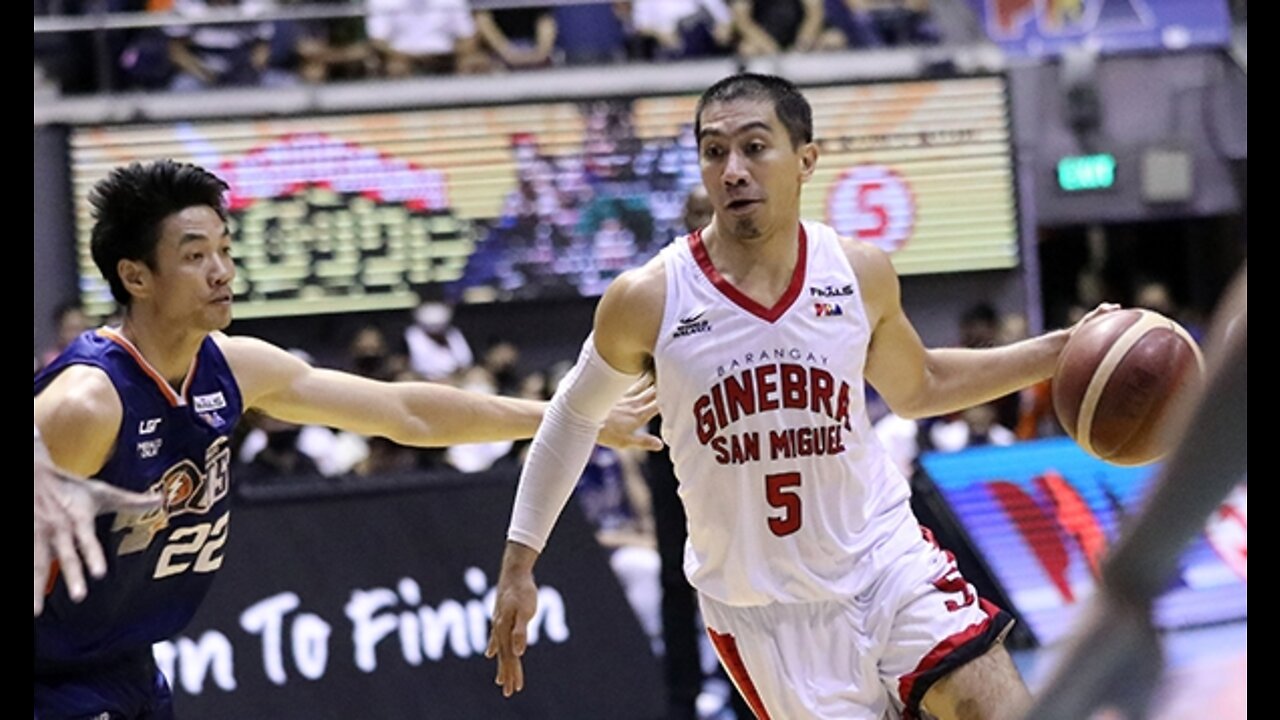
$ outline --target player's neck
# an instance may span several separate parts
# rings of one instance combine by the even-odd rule
[[[754,238],[737,238],[719,230],[714,220],[703,235],[703,243],[712,262],[719,274],[744,293],[767,306],[783,294],[791,282],[799,259],[799,218],[785,228],[781,226]]]
[[[152,367],[171,383],[177,385],[181,384],[207,333],[193,331],[188,328],[172,327],[172,323],[158,322],[148,317],[148,313],[143,308],[130,308],[124,317],[120,332],[141,354]]]

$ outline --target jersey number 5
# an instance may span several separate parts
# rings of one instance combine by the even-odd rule
[[[775,536],[784,537],[798,531],[802,524],[802,510],[801,499],[796,490],[801,484],[801,475],[797,472],[769,474],[765,479],[765,489],[766,499],[771,507],[782,510],[782,516],[769,516],[768,526]]]

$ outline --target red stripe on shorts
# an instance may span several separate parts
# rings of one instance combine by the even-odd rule
[[[754,714],[757,720],[771,720],[763,704],[758,692],[750,678],[737,647],[735,638],[729,634],[721,634],[708,627],[707,631],[713,646],[734,683]]]
[[[994,619],[1000,611],[998,607],[983,598],[979,598],[979,606],[988,617],[946,638],[928,652],[913,671],[903,676],[899,682],[899,696],[906,709],[903,720],[910,720],[914,715],[909,701],[916,682],[940,664],[950,655],[988,631]]]

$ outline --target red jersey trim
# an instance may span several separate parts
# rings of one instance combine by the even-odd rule
[[[725,297],[743,309],[770,323],[776,322],[797,301],[803,287],[807,264],[807,234],[801,223],[798,234],[798,249],[797,262],[789,286],[771,309],[765,307],[742,292],[721,275],[715,267],[701,239],[701,228],[689,234],[689,245],[693,257],[704,274]]]

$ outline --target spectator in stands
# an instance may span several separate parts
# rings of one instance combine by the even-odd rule
[[[555,6],[551,14],[556,27],[556,46],[558,53],[558,60],[568,65],[593,65],[625,61],[628,53],[627,48],[629,13],[625,3],[598,3],[567,4]]]
[[[302,427],[275,419],[258,411],[245,412],[244,420],[252,435],[256,433],[261,445],[243,465],[235,471],[237,479],[236,487],[251,485],[264,485],[282,482],[318,482],[324,477],[314,460],[300,448]]]
[[[892,412],[887,412],[873,424],[873,429],[877,437],[903,476],[909,480],[915,475],[920,448],[919,440],[920,426],[915,420],[904,418]]]
[[[367,454],[366,441],[358,436],[337,433],[330,428],[313,425],[297,426],[259,414],[246,423],[238,443],[236,456],[241,464],[250,465],[266,450],[273,451],[259,465],[267,470],[272,468],[290,470],[295,467],[309,473],[313,467],[322,476],[337,476],[349,472],[354,464]],[[291,347],[287,352],[312,365],[316,365],[315,359],[307,351]],[[294,451],[305,457],[307,462],[296,461],[291,457]]]
[[[95,92],[108,92],[118,89],[119,85],[110,65],[104,68],[99,61],[100,53],[115,59],[122,51],[133,33],[127,30],[100,28],[92,32],[76,31],[68,32],[36,33],[33,44],[37,90],[47,87],[68,94]],[[34,16],[64,16],[109,14],[140,11],[143,5],[143,0],[35,0]]]
[[[817,48],[824,25],[824,9],[823,0],[733,0],[731,7],[738,41],[737,48],[739,56],[750,57],[778,54],[784,52],[808,52]]]
[[[959,322],[959,339],[961,347],[973,349],[993,348],[1004,343],[1001,337],[1002,319],[994,307],[988,303],[982,302],[969,307],[962,315]],[[995,423],[1005,428],[1012,428],[1017,425],[1020,405],[1019,393],[1013,393],[994,401],[996,416]]]
[[[732,41],[733,31],[733,15],[724,0],[633,0],[631,12],[631,26],[640,44],[639,55],[643,59],[670,60],[718,55],[727,51]]]
[[[444,462],[458,471],[469,473],[481,472],[490,468],[497,461],[510,453],[514,443],[510,441],[496,441],[487,443],[469,443],[452,445],[445,450]],[[494,395],[499,394],[497,379],[484,364],[470,367],[454,378],[454,383],[457,387],[472,392]]]
[[[446,381],[460,376],[474,364],[474,357],[470,346],[462,332],[452,324],[453,309],[442,301],[430,300],[420,304],[413,314],[414,322],[404,330],[404,339],[408,350],[409,368],[421,378],[432,381]]]
[[[445,448],[408,448],[383,437],[365,437],[346,432],[338,433],[337,439],[350,472],[358,476],[365,476],[406,471],[422,467],[436,467],[442,464]],[[348,346],[347,366],[353,373],[374,379],[389,381],[404,379],[422,379],[410,374],[407,356],[393,350],[380,326],[370,324],[359,328]]]
[[[1204,330],[1202,321],[1177,302],[1169,285],[1162,281],[1148,278],[1138,282],[1133,293],[1133,307],[1153,310],[1182,324],[1189,334],[1198,341],[1203,341]]]
[[[407,358],[394,352],[381,328],[373,324],[361,326],[352,337],[347,349],[347,369],[356,374],[373,379],[390,380],[407,368]]]
[[[845,5],[844,11],[836,10],[835,24],[841,27],[849,38],[851,45],[858,47],[891,47],[907,45],[933,45],[940,42],[941,36],[930,14],[930,0],[838,0]]]
[[[482,41],[483,49],[492,55],[492,59],[497,67],[509,69],[522,69],[544,67],[551,64],[558,30],[551,8],[544,6],[477,11],[474,16],[476,28]]]
[[[967,448],[988,445],[1005,446],[1013,444],[1017,439],[1012,430],[1000,424],[997,419],[997,409],[995,403],[985,403],[965,410],[950,419],[933,423],[929,430],[930,443],[933,449],[944,452],[952,452]]]
[[[638,457],[597,445],[574,491],[575,500],[594,529],[597,540],[610,553],[610,564],[656,655],[661,656],[664,652],[661,609],[662,587],[660,580],[661,563],[657,550],[649,491]]]
[[[518,396],[522,379],[518,373],[520,350],[516,344],[510,341],[497,338],[492,338],[481,356],[480,365],[493,379],[497,394],[508,396]]]
[[[366,33],[364,17],[334,17],[299,24],[294,46],[297,57],[299,75],[306,82],[315,84],[336,80],[354,80],[369,77],[377,72],[378,58]],[[323,3],[336,6],[350,5],[353,0],[318,0]],[[313,0],[293,0],[297,3],[306,3]]]
[[[381,58],[384,72],[388,77],[397,78],[420,74],[469,74],[486,71],[488,60],[480,51],[475,22],[465,0],[370,0],[367,5],[366,30]]]
[[[77,299],[60,303],[55,310],[53,321],[56,331],[56,336],[54,344],[41,353],[38,365],[42,367],[50,362],[55,358],[77,337],[92,326],[92,322]]]
[[[1019,404],[1016,424],[1011,428],[1019,441],[1061,435],[1063,431],[1057,420],[1052,404],[1052,379],[1050,378],[1023,389],[1019,394]],[[1012,313],[1001,318],[997,344],[1006,345],[1025,339],[1030,336],[1028,329],[1026,318],[1020,314]]]
[[[126,41],[117,58],[118,65],[121,72],[123,87],[147,90],[161,90],[169,87],[175,72],[175,67],[170,58],[169,49],[170,39],[166,28],[162,27],[135,28],[126,32]],[[172,13],[174,0],[147,0],[144,4],[135,0],[128,11],[144,11],[148,13]]]
[[[178,70],[170,83],[170,90],[185,91],[231,86],[255,86],[278,87],[293,84],[296,80],[295,76],[271,66],[272,42],[276,27],[270,22],[251,23],[237,22],[221,24],[179,24],[165,29],[169,37],[169,58]],[[197,21],[208,16],[211,10],[223,11],[236,8],[248,16],[261,12],[266,6],[257,0],[175,0],[174,11],[186,19]]]

